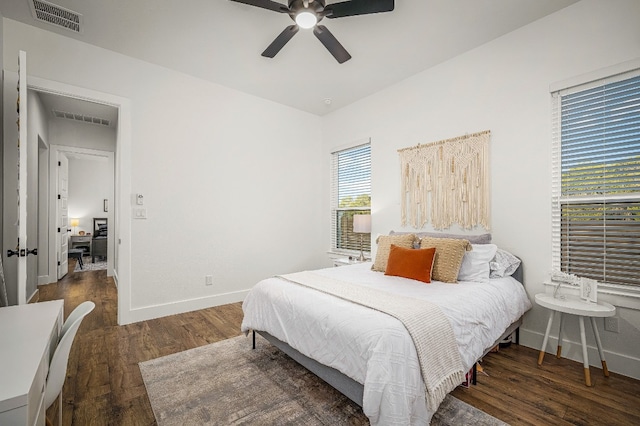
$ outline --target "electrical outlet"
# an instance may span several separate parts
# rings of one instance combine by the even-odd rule
[[[210,286],[213,285],[213,276],[211,275],[206,275],[205,278],[205,284],[206,286]]]
[[[619,319],[616,317],[606,317],[604,320],[604,329],[607,331],[615,333],[619,333]]]

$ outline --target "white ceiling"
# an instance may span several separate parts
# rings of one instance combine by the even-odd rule
[[[293,22],[287,15],[226,0],[51,0],[55,4],[79,13],[83,16],[83,32],[79,34],[33,20],[27,0],[0,0],[0,12],[5,17],[83,41],[98,46],[315,114],[322,115],[344,106],[574,3],[579,0],[397,0],[394,12],[326,20],[322,21],[354,58],[339,65],[310,31],[301,30],[273,60],[259,55],[282,30]]]

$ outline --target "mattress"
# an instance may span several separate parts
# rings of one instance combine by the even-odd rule
[[[426,408],[425,391],[414,343],[402,323],[389,315],[290,282],[274,276],[260,282],[250,292],[243,303],[244,318],[242,324],[242,331],[256,330],[265,331],[303,354],[337,370],[364,385],[363,410],[373,424],[428,424],[433,413]],[[520,318],[532,306],[523,287],[518,281],[511,277],[490,280],[484,283],[462,281],[457,284],[448,284],[435,281],[429,284],[403,278],[387,276],[371,270],[371,263],[366,263],[317,270],[316,273],[346,282],[373,288],[408,297],[423,299],[436,304],[450,321],[465,369],[469,369],[483,354],[485,349],[496,341],[508,326]]]

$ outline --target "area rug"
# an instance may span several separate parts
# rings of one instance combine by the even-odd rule
[[[205,346],[144,362],[139,364],[142,375],[158,426],[179,425],[236,425],[240,424],[261,425],[365,425],[369,423],[361,408],[258,335],[256,339],[256,350],[251,350],[251,339],[241,336]],[[449,395],[444,401],[432,420],[432,425],[507,425],[499,420]]]
[[[107,261],[100,261],[96,260],[96,262],[92,263],[92,256],[83,256],[83,267],[81,270],[79,262],[76,262],[75,269],[74,267],[74,272],[81,272],[101,270],[107,270]]]

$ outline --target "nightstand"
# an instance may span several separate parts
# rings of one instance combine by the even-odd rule
[[[92,236],[90,235],[88,236],[72,235],[69,241],[69,249],[82,249],[86,252],[83,254],[89,256],[92,252]]]
[[[333,259],[333,263],[334,267],[357,264],[362,262],[356,259],[355,257],[353,258],[343,257],[345,258],[335,258]]]
[[[578,316],[579,322],[583,356],[584,373],[586,386],[591,386],[591,381],[587,351],[586,338],[584,322],[584,318],[588,317],[591,322],[595,338],[603,369],[603,374],[608,377],[609,374],[605,359],[601,341],[596,325],[595,318],[611,317],[615,315],[616,309],[613,305],[605,302],[592,303],[584,301],[574,296],[563,295],[563,298],[554,298],[553,295],[545,294],[536,294],[535,299],[537,304],[550,310],[548,322],[538,360],[538,365],[542,365],[546,347],[555,313],[558,312],[560,315],[558,339],[557,358],[561,358],[563,323],[563,314],[570,314]]]

